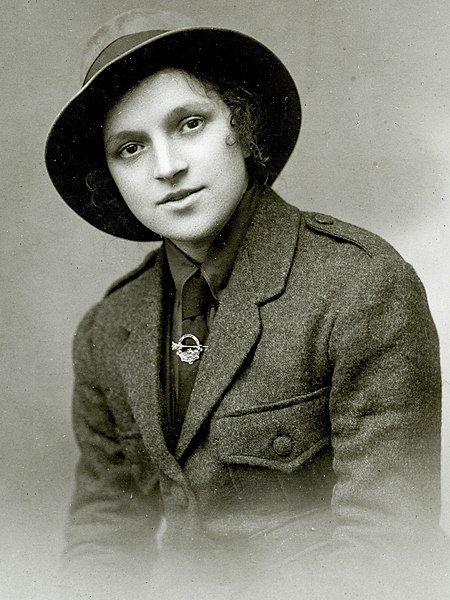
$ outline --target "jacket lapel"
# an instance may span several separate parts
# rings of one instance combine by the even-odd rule
[[[288,277],[297,243],[300,216],[297,210],[283,201],[271,190],[267,189],[261,197],[244,241],[238,254],[228,286],[224,292],[208,341],[208,348],[203,357],[201,362],[176,451],[176,458],[180,459],[205,421],[230,385],[258,340],[261,332],[260,306],[283,292]]]
[[[136,422],[141,432],[145,446],[152,459],[163,471],[176,477],[182,476],[179,467],[167,448],[162,425],[162,407],[165,401],[160,379],[162,353],[161,352],[161,340],[163,340],[163,283],[165,264],[164,253],[159,249],[154,266],[133,282],[134,288],[132,296],[128,300],[120,323],[130,332],[122,348],[120,364],[120,370],[130,405]]]

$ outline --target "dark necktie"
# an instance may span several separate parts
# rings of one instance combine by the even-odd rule
[[[177,354],[173,359],[177,361],[178,375],[178,391],[175,412],[174,426],[176,437],[178,438],[186,413],[201,357],[205,350],[204,346],[208,335],[207,319],[208,309],[214,301],[209,286],[198,268],[184,285],[182,295],[182,337],[179,342],[184,346],[181,350],[184,360]]]

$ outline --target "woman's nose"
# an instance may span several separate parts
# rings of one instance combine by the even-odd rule
[[[174,144],[167,140],[165,140],[154,144],[154,160],[153,175],[155,179],[164,180],[171,180],[186,171],[188,166],[186,160],[181,157]]]

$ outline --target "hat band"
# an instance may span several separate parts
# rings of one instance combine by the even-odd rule
[[[104,48],[96,58],[88,70],[85,77],[83,84],[84,85],[97,73],[104,67],[116,59],[120,57],[141,44],[153,38],[168,32],[165,30],[148,30],[126,35],[116,39],[110,44]]]

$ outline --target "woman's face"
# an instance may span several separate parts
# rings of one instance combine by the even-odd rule
[[[145,79],[132,89],[107,113],[103,130],[104,147],[109,170],[128,207],[147,228],[171,240],[194,259],[202,261],[213,239],[226,223],[239,203],[249,183],[245,160],[249,153],[242,147],[230,122],[231,112],[217,93],[206,90],[196,78],[179,69],[165,69]]]

